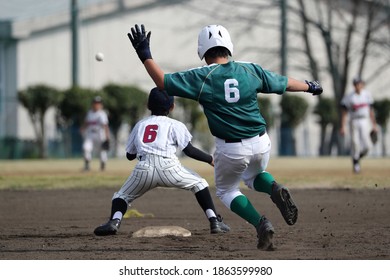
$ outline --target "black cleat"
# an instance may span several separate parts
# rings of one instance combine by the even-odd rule
[[[274,229],[271,223],[267,218],[263,216],[259,224],[256,228],[258,240],[257,248],[263,250],[269,251],[273,251],[275,249],[273,245],[272,238],[273,240]]]
[[[94,234],[98,236],[104,236],[111,235],[115,235],[119,229],[121,223],[120,219],[111,219],[106,223],[102,225],[101,225],[94,230]]]
[[[274,183],[272,190],[271,198],[274,203],[276,204],[280,211],[284,219],[288,225],[293,225],[296,223],[298,216],[298,209],[295,204],[288,189],[285,187],[276,183]]]
[[[210,233],[212,234],[221,233],[225,233],[230,231],[230,227],[224,223],[222,217],[219,215],[217,215],[217,217],[210,218]]]

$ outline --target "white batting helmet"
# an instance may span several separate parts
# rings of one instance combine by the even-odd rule
[[[208,25],[203,28],[200,32],[198,36],[198,54],[201,60],[204,58],[204,54],[210,49],[217,46],[224,47],[229,50],[230,56],[234,55],[233,54],[233,44],[227,29],[220,25]]]

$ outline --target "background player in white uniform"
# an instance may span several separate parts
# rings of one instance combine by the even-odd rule
[[[83,143],[84,163],[85,161],[84,170],[86,171],[90,170],[90,162],[94,151],[98,152],[100,157],[100,169],[103,171],[105,168],[108,157],[109,144],[110,134],[108,122],[108,118],[106,113],[103,109],[102,98],[99,96],[95,96],[92,102],[91,109],[87,113],[85,120],[81,128],[81,132],[84,138]]]
[[[348,113],[349,115],[349,123],[351,143],[351,155],[353,163],[353,171],[358,174],[361,170],[360,165],[360,159],[368,153],[371,146],[370,133],[371,130],[377,131],[377,128],[374,111],[372,106],[374,102],[370,92],[364,89],[364,82],[359,76],[353,80],[354,90],[344,96],[341,102],[342,109],[342,115],[340,131],[341,136],[345,134],[345,127]]]
[[[213,166],[213,157],[192,146],[191,141],[192,136],[184,124],[166,116],[174,107],[174,98],[170,96],[164,91],[155,88],[150,91],[148,102],[148,109],[151,110],[152,115],[143,119],[136,124],[129,135],[126,151],[127,159],[132,160],[137,157],[139,161],[132,172],[119,191],[113,195],[110,221],[96,228],[94,232],[97,236],[112,235],[117,233],[123,217],[127,210],[128,205],[147,192],[159,186],[164,187],[173,187],[192,191],[209,221],[211,233],[223,233],[230,230],[228,226],[223,223],[221,216],[217,214],[208,188],[208,183],[196,173],[182,166],[176,155],[176,150],[180,149],[188,156],[200,161],[206,162]]]
[[[266,131],[266,124],[257,102],[257,96],[258,92],[282,94],[286,91],[305,91],[317,95],[322,93],[322,88],[318,82],[298,81],[263,69],[255,63],[249,63],[229,61],[229,56],[233,55],[233,46],[228,31],[220,25],[212,25],[204,27],[198,35],[198,54],[201,60],[205,59],[207,66],[192,69],[180,72],[165,74],[152,58],[149,45],[150,33],[146,34],[144,26],[136,25],[128,36],[140,59],[158,88],[166,90],[169,95],[175,95],[195,100],[201,104],[206,115],[211,133],[215,136],[216,150],[214,155],[215,165],[215,182],[219,198],[229,209],[255,227],[258,239],[257,249],[270,250],[274,249],[272,240],[274,229],[269,220],[255,209],[249,200],[238,188],[242,179],[248,187],[256,191],[267,193],[279,209],[287,224],[292,225],[296,223],[298,215],[298,210],[287,188],[277,183],[271,174],[265,171],[270,157],[271,143]]]

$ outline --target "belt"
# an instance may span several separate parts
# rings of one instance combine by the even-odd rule
[[[224,139],[225,143],[237,143],[242,142],[243,139]],[[265,130],[259,134],[259,138],[260,137],[264,135],[266,131]]]
[[[355,116],[351,117],[351,120],[359,119],[368,118],[368,116],[360,115]]]

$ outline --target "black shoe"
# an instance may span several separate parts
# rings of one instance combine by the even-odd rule
[[[222,217],[219,215],[217,215],[217,217],[210,218],[210,233],[212,234],[221,233],[225,233],[230,231],[230,227],[224,223]]]
[[[274,229],[270,221],[266,219],[267,218],[263,216],[259,224],[256,228],[258,241],[257,248],[262,250],[271,251],[275,249],[273,245],[272,238],[273,240]]]
[[[276,183],[274,183],[272,190],[271,198],[274,203],[276,204],[280,211],[284,219],[288,225],[293,225],[296,223],[298,216],[298,209],[295,204],[288,189],[285,187]]]
[[[98,236],[104,236],[111,235],[115,235],[119,229],[121,222],[121,220],[119,219],[111,219],[106,223],[102,225],[101,225],[94,230],[94,234]]]

